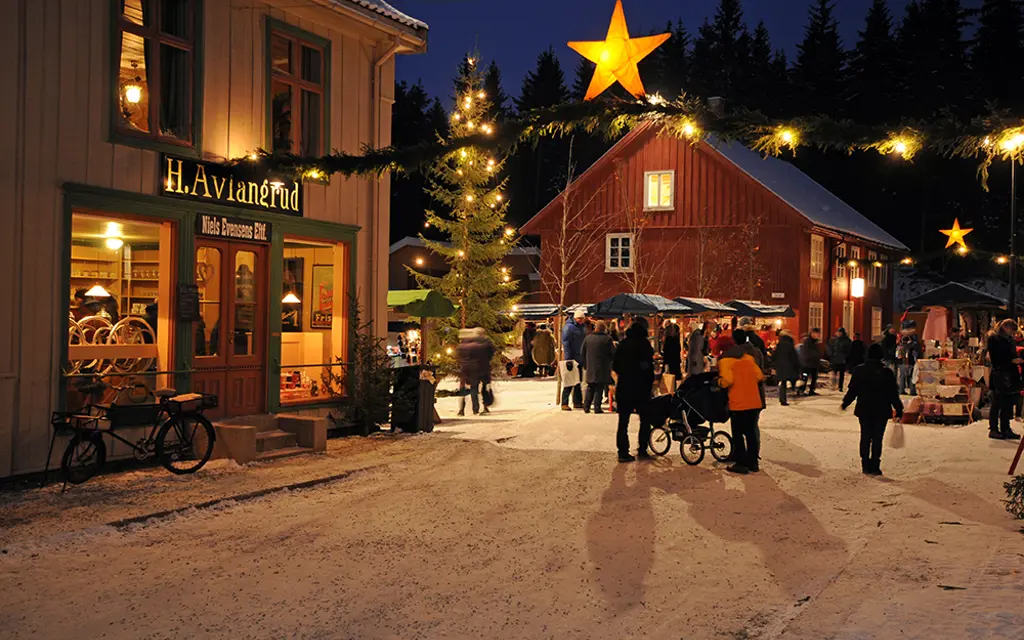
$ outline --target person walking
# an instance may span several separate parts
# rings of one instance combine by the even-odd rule
[[[737,345],[722,356],[719,362],[719,385],[728,390],[728,399],[733,442],[733,458],[736,462],[726,471],[743,475],[759,471],[760,444],[759,419],[760,413],[765,406],[762,385],[764,379],[763,370],[758,364],[759,350],[750,343],[748,333],[740,328],[732,333]]]
[[[994,332],[989,335],[986,348],[991,364],[989,379],[990,396],[989,439],[1020,439],[1019,435],[1012,431],[1010,426],[1016,400],[1021,390],[1021,379],[1019,367],[1021,360],[1017,355],[1014,343],[1014,335],[1017,330],[1017,324],[1011,319],[1002,320]]]
[[[852,342],[848,336],[845,328],[840,327],[831,341],[828,346],[828,353],[833,382],[837,384],[837,388],[841,393],[843,390],[846,370],[850,352],[852,348]]]
[[[892,371],[883,365],[884,347],[880,344],[872,344],[867,351],[867,361],[856,368],[853,373],[848,390],[843,399],[841,407],[844,411],[856,401],[855,414],[859,421],[861,433],[859,450],[862,463],[862,473],[870,475],[882,475],[880,464],[883,439],[887,424],[894,414],[897,420],[902,419],[903,409],[895,376]]]
[[[820,328],[812,328],[802,343],[799,356],[802,373],[806,381],[806,395],[811,396],[818,395],[816,391],[816,386],[821,357],[820,346]]]
[[[677,383],[681,381],[682,375],[682,353],[681,333],[678,324],[669,321],[665,328],[664,339],[662,345],[662,357],[667,372],[675,377]]]
[[[847,371],[851,374],[858,366],[866,361],[866,346],[859,333],[854,333],[852,339],[850,352],[847,359]]]
[[[491,361],[494,355],[494,347],[483,328],[460,329],[460,343],[457,350],[460,378],[460,395],[458,416],[465,416],[466,394],[470,395],[473,415],[481,413],[480,398],[481,386],[489,384],[491,378],[490,373]],[[489,413],[488,407],[483,406],[482,413]]]
[[[584,339],[581,351],[582,357],[582,365],[585,376],[586,388],[583,406],[584,413],[589,413],[592,409],[595,414],[603,413],[604,398],[609,386],[612,382],[611,374],[615,350],[615,346],[607,330],[607,323],[600,320],[596,322],[594,332]]]
[[[706,358],[709,353],[709,346],[706,337],[706,332],[709,324],[705,324],[703,328],[695,322],[690,325],[691,331],[687,340],[687,370],[686,372],[688,376],[697,375],[704,373],[707,367],[707,362]]]
[[[892,370],[894,374],[898,371],[896,363],[896,353],[899,341],[898,332],[894,325],[890,324],[886,327],[880,343],[883,348],[883,364]]]
[[[562,356],[567,365],[580,367],[582,358],[581,353],[582,345],[585,338],[585,330],[586,314],[582,309],[578,309],[574,314],[573,318],[568,321],[563,329],[561,338],[563,351]],[[568,411],[583,408],[583,400],[581,387],[579,383],[569,386],[563,386],[561,398],[562,411]],[[572,397],[573,406],[569,407],[570,393]]]
[[[916,395],[916,385],[913,379],[913,373],[918,359],[922,356],[923,352],[917,332],[915,320],[903,321],[902,332],[896,351],[896,361],[898,365],[898,380],[900,394]]]
[[[762,361],[767,360],[767,347],[765,341],[758,335],[756,327],[751,317],[741,317],[738,322],[738,327],[746,333],[747,342],[760,351],[762,355]]]
[[[542,323],[533,338],[531,356],[541,372],[542,377],[549,375],[556,360],[556,354],[555,341],[547,323]]]
[[[778,343],[772,355],[772,363],[778,383],[780,406],[788,406],[787,395],[787,385],[795,390],[796,381],[800,376],[800,365],[793,336],[787,329],[780,332]]]
[[[520,370],[520,377],[527,378],[531,378],[535,376],[536,366],[532,355],[533,347],[533,341],[537,332],[536,325],[532,322],[526,322],[522,337],[522,347],[523,357],[522,367]]]
[[[617,376],[615,400],[618,412],[618,427],[616,439],[619,462],[633,462],[636,458],[630,454],[629,447],[628,427],[631,415],[635,412],[639,414],[640,420],[638,455],[641,459],[651,459],[648,449],[651,427],[649,420],[648,407],[652,393],[654,378],[654,351],[648,339],[648,329],[645,320],[637,319],[627,331],[625,339],[620,342],[614,354],[613,369]]]

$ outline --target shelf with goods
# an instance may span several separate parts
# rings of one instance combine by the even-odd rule
[[[969,424],[972,420],[975,404],[972,392],[975,385],[974,374],[974,365],[969,357],[947,358],[923,359],[918,361],[916,371],[917,403],[912,398],[905,412],[905,422],[916,422],[920,421],[939,424]]]
[[[159,250],[146,245],[142,248],[134,248],[127,244],[121,249],[113,250],[102,247],[73,245],[70,263],[71,296],[77,290],[99,284],[117,300],[119,312],[123,315],[145,316],[147,306],[157,298],[160,279],[160,269]]]

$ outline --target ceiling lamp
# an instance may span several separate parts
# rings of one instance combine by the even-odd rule
[[[123,238],[115,237],[108,237],[105,241],[105,245],[108,249],[115,250],[115,251],[121,249],[124,244]]]
[[[108,298],[112,296],[105,288],[98,284],[90,288],[85,294],[86,297],[101,298]]]
[[[282,302],[284,304],[300,304],[301,302],[300,298],[297,297],[295,293],[289,292],[283,297]]]

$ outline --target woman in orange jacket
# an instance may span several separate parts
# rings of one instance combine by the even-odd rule
[[[760,434],[758,425],[760,412],[765,407],[762,386],[764,378],[761,352],[748,342],[747,332],[738,328],[732,333],[737,345],[724,354],[719,361],[719,385],[728,390],[729,405],[733,442],[733,458],[736,463],[728,468],[729,472],[743,474],[759,471]]]

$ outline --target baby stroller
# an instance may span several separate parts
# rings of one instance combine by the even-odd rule
[[[667,455],[673,440],[680,442],[680,455],[689,466],[702,463],[708,446],[714,458],[721,462],[727,461],[732,454],[732,441],[729,433],[714,430],[714,424],[723,424],[729,420],[727,391],[719,387],[716,373],[711,372],[688,377],[674,395],[655,399],[653,422],[656,426],[652,429],[649,444],[650,449],[655,455],[662,456]]]

